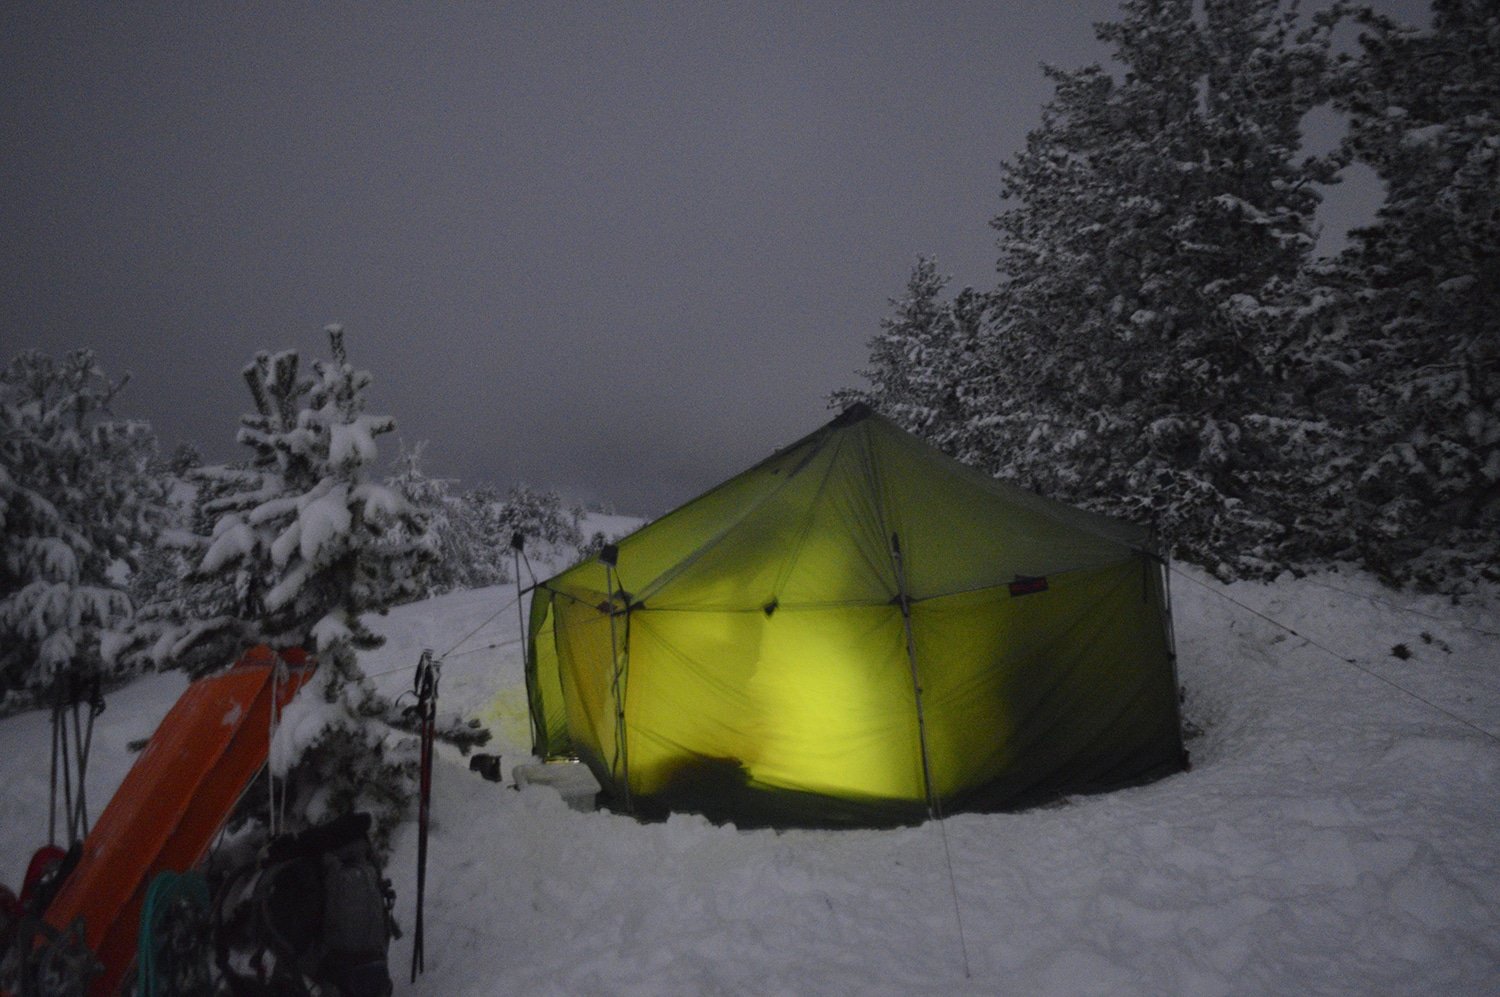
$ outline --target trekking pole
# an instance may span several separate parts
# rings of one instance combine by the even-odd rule
[[[71,705],[74,758],[74,768],[77,778],[77,793],[68,817],[69,831],[72,841],[82,840],[86,833],[82,826],[86,807],[84,779],[86,764],[83,742],[83,724],[81,720],[81,692],[75,688]]]
[[[88,836],[90,826],[85,788],[86,776],[91,753],[92,740],[96,719],[105,709],[100,678],[96,673],[89,684],[87,702],[88,708],[86,725],[81,734],[81,742],[77,744],[77,764],[78,792],[76,816],[77,820],[77,837],[80,841]],[[79,706],[75,703],[74,723],[76,741],[80,735],[78,715]]]
[[[53,711],[54,762],[53,781],[54,788],[53,807],[56,808],[55,787],[59,762],[62,776],[64,804],[63,811],[65,829],[70,847],[77,839],[74,833],[75,807],[72,785],[73,761],[70,754],[68,726],[68,701],[69,697],[68,678],[59,676],[56,687],[56,700]],[[49,825],[49,840],[52,829]]]
[[[56,829],[59,764],[59,706],[54,701],[51,718],[51,754],[48,844],[56,844]]]
[[[410,980],[414,984],[418,973],[424,971],[423,915],[431,788],[432,760],[435,725],[435,712],[440,666],[434,659],[431,649],[424,649],[416,671],[414,690],[418,699],[417,707],[420,726],[420,767],[417,895],[411,973]]]
[[[524,534],[518,531],[513,533],[511,544],[517,594],[516,600],[522,653],[523,668],[527,667],[524,663],[529,660],[526,643],[527,629],[526,616],[521,602],[522,588],[522,582],[520,576],[521,558],[525,542]]]

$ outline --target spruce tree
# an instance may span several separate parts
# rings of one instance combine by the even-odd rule
[[[521,535],[528,549],[549,558],[572,553],[584,542],[580,527],[582,512],[580,508],[565,508],[561,496],[553,490],[540,491],[522,483],[511,486],[498,509],[495,526],[507,546],[514,536]]]
[[[20,690],[37,692],[60,680],[109,674],[119,669],[107,632],[129,619],[132,607],[116,565],[135,565],[141,544],[156,530],[164,494],[149,472],[155,450],[155,439],[146,423],[113,419],[108,406],[125,382],[110,382],[90,350],[77,350],[58,360],[33,350],[16,356],[0,373],[0,699]]]
[[[1378,173],[1388,192],[1373,224],[1352,233],[1350,246],[1326,276],[1339,293],[1337,320],[1325,322],[1316,350],[1346,375],[1345,401],[1358,446],[1352,476],[1362,526],[1352,538],[1365,562],[1391,579],[1458,592],[1479,579],[1500,580],[1500,330],[1500,8],[1488,0],[1434,0],[1432,28],[1418,30],[1366,11],[1362,16],[1361,52],[1339,89],[1338,104],[1349,116],[1348,150]]]
[[[196,560],[185,602],[158,637],[158,652],[168,661],[198,672],[228,667],[249,644],[307,648],[317,654],[318,673],[290,709],[317,719],[286,723],[302,740],[273,746],[272,767],[289,771],[293,823],[310,823],[350,808],[373,812],[380,842],[403,814],[414,764],[403,750],[388,744],[387,707],[358,668],[356,653],[382,643],[360,619],[420,594],[431,549],[422,541],[427,529],[418,512],[395,491],[371,477],[378,455],[376,438],[395,429],[393,418],[366,412],[365,393],[373,378],[347,362],[341,328],[329,327],[333,359],[314,361],[311,377],[303,373],[297,352],[260,353],[243,372],[255,409],[243,417],[238,438],[253,454],[242,466],[202,468],[192,473],[199,486]]]
[[[510,540],[497,521],[498,510],[485,510],[483,502],[470,499],[468,495],[453,495],[451,480],[428,477],[421,465],[424,443],[409,449],[403,446],[387,484],[420,513],[426,530],[417,541],[432,554],[423,595],[490,586],[509,580],[506,561]],[[395,535],[398,542],[407,542],[404,531]],[[499,496],[491,490],[495,504],[499,504]]]
[[[841,409],[859,401],[870,405],[887,417],[961,459],[969,457],[969,424],[977,406],[974,392],[985,383],[978,349],[989,298],[966,287],[953,300],[944,298],[950,278],[939,274],[935,261],[922,256],[913,269],[903,295],[890,301],[894,314],[881,321],[881,331],[869,341],[870,366],[860,372],[870,387],[837,391],[830,397],[831,404]]]
[[[1322,15],[1306,28],[1273,0],[1206,0],[1200,20],[1187,0],[1126,0],[1121,20],[1098,27],[1118,66],[1046,70],[1056,89],[1025,149],[1004,167],[1002,191],[1010,206],[992,223],[1000,234],[999,282],[972,432],[979,464],[1054,496],[1157,525],[1178,552],[1231,573],[1264,567],[1289,541],[1287,490],[1305,473],[1292,442],[1327,435],[1318,416],[1297,403],[1297,384],[1282,362],[1285,320],[1297,308],[1296,277],[1315,241],[1316,184],[1333,181],[1338,159],[1303,157],[1299,127],[1303,114],[1325,98],[1330,18]]]
[[[511,547],[513,532],[502,517],[505,507],[504,497],[494,485],[485,484],[464,492],[460,498],[467,536],[471,545],[468,557],[474,572],[474,585],[479,586],[497,585],[510,581],[512,560]]]

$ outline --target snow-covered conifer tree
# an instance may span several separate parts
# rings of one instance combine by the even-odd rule
[[[450,480],[429,477],[420,466],[424,445],[420,443],[410,449],[403,447],[387,484],[421,513],[426,525],[422,541],[433,553],[426,577],[428,593],[440,594],[458,589],[482,587],[497,584],[508,579],[503,556],[508,547],[508,536],[501,539],[497,525],[486,523],[497,518],[495,513],[452,493]]]
[[[1339,91],[1338,104],[1350,117],[1348,144],[1354,157],[1372,166],[1386,185],[1388,195],[1373,224],[1352,234],[1351,245],[1334,266],[1331,281],[1341,293],[1337,319],[1328,323],[1318,351],[1345,376],[1352,433],[1360,439],[1353,486],[1364,515],[1353,538],[1367,564],[1391,578],[1456,591],[1482,577],[1500,581],[1500,223],[1500,8],[1490,0],[1434,0],[1431,29],[1410,29],[1379,15],[1363,13],[1362,51]]]
[[[890,300],[895,313],[881,321],[881,331],[869,341],[870,365],[861,372],[870,387],[834,392],[830,401],[838,409],[862,401],[911,431],[923,436],[938,446],[963,459],[969,424],[974,415],[974,392],[984,384],[979,345],[988,298],[967,287],[951,300],[943,297],[949,278],[939,274],[935,261],[926,257],[918,259],[902,296]]]
[[[467,491],[460,496],[467,535],[471,543],[469,559],[474,574],[473,585],[480,586],[501,584],[511,580],[511,543],[513,532],[502,518],[505,507],[504,496],[492,485],[485,484]]]
[[[575,551],[584,539],[579,525],[582,515],[582,509],[564,507],[561,496],[554,491],[538,491],[523,483],[510,487],[499,509],[496,524],[506,545],[516,533],[524,537],[529,549],[540,548],[549,554]]]
[[[308,739],[309,725],[299,724],[300,750],[273,750],[273,763],[290,768],[295,816],[310,821],[353,806],[374,812],[381,836],[400,818],[409,790],[411,760],[388,753],[384,727],[373,721],[387,710],[357,667],[355,651],[378,646],[380,639],[361,623],[361,614],[380,611],[419,594],[430,552],[420,514],[395,491],[373,478],[377,457],[376,438],[395,429],[394,419],[365,411],[365,393],[373,378],[346,361],[341,328],[332,326],[332,361],[314,361],[312,376],[302,373],[296,352],[260,353],[243,372],[256,409],[243,417],[239,438],[253,453],[244,466],[200,468],[192,474],[199,486],[197,566],[190,578],[187,611],[175,626],[163,628],[156,651],[167,660],[199,672],[227,666],[251,643],[314,649],[319,663],[313,686],[298,695],[322,700],[316,739]]]
[[[1156,524],[1180,552],[1228,570],[1249,570],[1287,536],[1279,496],[1303,471],[1286,457],[1288,439],[1321,433],[1317,418],[1295,404],[1296,382],[1278,365],[1282,320],[1295,307],[1294,281],[1315,239],[1316,182],[1331,182],[1338,162],[1300,154],[1300,119],[1325,96],[1330,18],[1319,17],[1306,29],[1274,0],[1205,0],[1200,16],[1188,0],[1126,0],[1120,21],[1099,26],[1099,36],[1113,46],[1118,73],[1096,65],[1075,71],[1047,69],[1056,89],[1025,149],[1004,168],[1003,194],[1011,204],[993,223],[1000,234],[1000,274],[984,374],[970,436],[987,451],[973,454],[983,466],[1053,495]]]
[[[261,353],[243,372],[256,409],[243,417],[238,439],[253,451],[246,464],[197,468],[189,476],[198,486],[198,556],[190,622],[176,634],[167,659],[196,671],[227,666],[248,643],[324,646],[341,640],[354,648],[378,647],[378,639],[361,624],[359,616],[409,599],[421,589],[421,573],[431,554],[420,540],[424,531],[415,510],[396,492],[371,477],[377,457],[376,437],[394,429],[394,419],[365,412],[364,392],[373,378],[346,362],[340,328],[330,327],[333,361],[314,361],[312,377],[302,373],[297,352]],[[409,530],[405,544],[389,543],[392,533]]]
[[[119,658],[138,671],[154,669],[158,663],[149,652],[165,621],[171,619],[174,607],[180,609],[183,596],[183,580],[194,568],[192,526],[194,519],[197,489],[186,477],[202,465],[201,454],[195,444],[183,442],[177,445],[169,455],[158,455],[151,465],[151,473],[162,490],[164,498],[158,530],[139,548],[137,561],[128,579],[128,592],[136,611],[128,627],[114,635],[120,645]]]
[[[101,635],[129,617],[132,605],[112,567],[117,562],[133,563],[141,543],[155,530],[163,495],[149,471],[156,444],[147,424],[109,418],[109,404],[124,382],[110,382],[89,350],[77,350],[58,361],[33,350],[16,356],[0,373],[0,587],[0,694],[45,688],[62,676],[95,675],[115,669],[115,655]]]

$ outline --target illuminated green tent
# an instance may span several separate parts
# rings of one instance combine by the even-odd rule
[[[818,431],[536,588],[530,614],[527,673],[535,752],[546,759],[575,755],[587,763],[616,805],[644,815],[687,809],[744,824],[890,824],[957,809],[995,809],[1068,792],[1117,786],[1177,770],[1183,761],[1164,571],[1146,530],[1059,504],[966,468],[863,406],[854,406]]]

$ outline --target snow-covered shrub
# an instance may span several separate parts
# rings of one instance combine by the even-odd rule
[[[501,517],[505,499],[493,485],[482,485],[462,493],[460,499],[464,512],[464,519],[471,541],[469,560],[475,586],[501,584],[510,581],[513,556],[511,549],[512,532],[508,531]]]
[[[422,443],[408,450],[404,446],[386,483],[421,513],[426,525],[421,541],[432,553],[423,594],[440,594],[458,589],[484,587],[508,580],[504,554],[508,540],[499,540],[494,513],[487,510],[483,501],[471,501],[468,494],[453,495],[450,480],[429,477],[421,468]]]
[[[354,649],[346,642],[337,642],[318,653],[318,671],[283,713],[268,759],[269,775],[284,782],[287,792],[287,830],[297,830],[356,810],[373,814],[372,842],[380,855],[388,855],[391,834],[413,800],[419,755],[417,741],[387,724],[393,709],[367,682],[349,680],[358,670]]]
[[[406,528],[398,526],[387,535],[387,540],[399,544],[414,542],[429,553],[417,586],[409,596],[413,600],[452,590],[461,571],[454,549],[455,527],[451,515],[452,500],[448,480],[429,477],[420,466],[425,443],[419,443],[408,449],[403,443],[393,463],[393,473],[385,479],[385,484],[419,514],[423,532],[417,536],[408,536]]]
[[[164,496],[158,529],[139,545],[136,560],[128,579],[127,590],[136,611],[127,628],[115,634],[120,646],[119,657],[135,671],[156,669],[158,663],[149,653],[165,622],[182,603],[185,579],[195,566],[193,527],[198,490],[186,477],[202,463],[196,448],[188,443],[177,447],[168,459],[153,461],[152,472]]]
[[[554,491],[537,491],[524,484],[511,486],[496,513],[495,530],[507,545],[515,534],[523,535],[528,550],[539,550],[545,555],[555,555],[576,549],[583,540],[580,525],[582,510],[576,507],[565,508],[559,494]]]
[[[124,382],[110,382],[89,350],[77,350],[58,361],[34,350],[18,355],[0,373],[0,693],[45,688],[60,676],[110,674],[121,667],[108,640],[101,645],[101,634],[129,618],[132,607],[114,565],[135,560],[139,544],[154,531],[164,495],[148,471],[156,444],[147,424],[109,418],[109,404]]]
[[[596,530],[588,538],[577,546],[578,561],[586,560],[599,554],[608,545],[619,539],[601,530]]]

